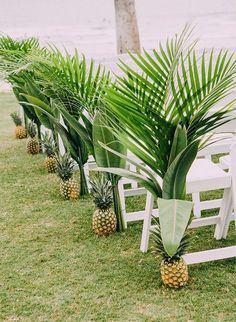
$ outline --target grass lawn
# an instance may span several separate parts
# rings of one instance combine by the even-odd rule
[[[1,261],[0,270],[0,321],[113,321],[195,321],[236,321],[236,258],[232,259],[190,266],[190,281],[187,287],[178,291],[165,288],[161,282],[159,271],[160,259],[154,257],[151,251],[143,255],[139,250],[141,234],[141,223],[130,224],[126,233],[113,235],[107,238],[100,238],[94,235],[91,226],[91,222],[94,206],[90,197],[82,198],[77,202],[63,201],[59,194],[58,181],[55,175],[48,175],[44,168],[42,155],[30,156],[26,154],[26,140],[14,140],[14,126],[9,116],[10,112],[17,110],[17,104],[12,94],[0,94],[0,250]],[[226,241],[214,241],[213,236],[214,227],[199,229],[191,232],[193,240],[191,250],[200,250],[236,244],[236,232],[231,222],[230,232]],[[133,209],[144,201],[138,198],[129,202],[129,208]]]

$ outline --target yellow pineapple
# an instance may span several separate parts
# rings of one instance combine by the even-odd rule
[[[100,176],[90,181],[91,187],[91,191],[93,195],[95,204],[97,208],[93,215],[93,229],[96,234],[100,236],[106,236],[116,231],[116,223],[117,225],[115,213],[111,207],[113,201],[112,194],[112,189],[111,185],[109,181],[105,179],[105,176]]]
[[[20,113],[14,112],[10,114],[11,117],[16,126],[15,129],[15,135],[16,139],[22,139],[27,137],[27,133],[25,128],[22,124],[22,120],[19,114]]]
[[[165,285],[167,285],[170,287],[175,288],[179,288],[185,286],[187,283],[189,278],[187,265],[182,257],[178,257],[180,258],[169,260],[163,260],[161,263],[161,277]]]
[[[44,134],[43,137],[41,141],[43,149],[46,155],[44,163],[48,173],[55,173],[56,171],[56,161],[55,154],[56,146],[54,141],[52,137],[47,133]]]
[[[45,159],[44,164],[45,162],[45,166],[49,174],[50,173],[55,173],[56,171],[56,163],[55,156],[46,156]]]
[[[77,200],[79,195],[79,186],[77,182],[73,177],[74,167],[74,162],[71,158],[69,154],[68,155],[67,153],[62,156],[57,156],[56,161],[56,167],[57,173],[60,179],[61,179],[60,188],[61,195],[66,199],[69,200]]]
[[[151,232],[154,236],[155,240],[155,251],[159,253],[163,258],[160,269],[161,271],[161,277],[164,284],[172,288],[176,288],[177,289],[182,287],[186,285],[188,281],[189,277],[188,272],[188,268],[182,256],[184,254],[189,243],[189,237],[187,233],[185,233],[174,256],[170,257],[167,253],[163,245],[159,224],[157,222],[156,228]]]
[[[30,154],[35,155],[33,154],[38,154],[40,150],[40,148],[38,140],[36,138],[36,133],[37,133],[35,124],[32,122],[30,122],[28,126],[28,130],[29,138],[27,144],[27,152]]]

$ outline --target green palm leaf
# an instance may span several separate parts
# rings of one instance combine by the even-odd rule
[[[173,155],[173,143],[176,129],[179,125],[186,128],[187,135],[186,140],[187,145],[202,138],[204,134],[212,131],[217,127],[229,121],[228,115],[232,111],[235,100],[228,100],[218,111],[211,113],[211,108],[228,98],[235,88],[236,63],[232,56],[226,51],[221,50],[218,54],[212,51],[208,60],[205,50],[201,55],[197,55],[192,44],[188,45],[186,40],[190,39],[190,31],[187,27],[181,35],[166,42],[165,46],[160,45],[159,51],[148,52],[144,50],[143,54],[129,54],[136,65],[133,69],[121,60],[120,64],[124,77],[117,77],[117,82],[108,88],[105,98],[109,111],[119,119],[121,124],[113,126],[117,136],[124,144],[126,140],[127,147],[155,172],[163,178],[174,159]]]

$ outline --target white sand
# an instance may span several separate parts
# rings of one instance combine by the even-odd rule
[[[19,38],[30,36],[34,36],[39,37],[42,44],[49,42],[53,42],[61,48],[65,47],[70,51],[77,47],[79,51],[84,53],[89,57],[97,58],[101,61],[106,61],[109,66],[110,57],[116,56],[116,46],[114,4],[114,0],[0,0],[0,32]],[[186,22],[189,22],[196,26],[195,31],[195,35],[200,38],[198,48],[209,48],[213,47],[218,48],[224,47],[232,50],[236,50],[236,0],[229,0],[136,0],[136,4],[141,43],[144,48],[155,48],[159,40],[163,40],[177,32],[181,31]],[[7,90],[7,87],[0,84],[0,88]]]
[[[0,0],[0,32],[6,33],[16,37],[33,36],[39,37],[43,43],[50,41],[54,42],[60,46],[64,46],[71,50],[76,47],[87,55],[95,57],[105,57],[116,54],[114,10],[114,0]],[[167,1],[159,0],[136,0],[136,4],[141,41],[143,46],[147,48],[151,48],[155,47],[160,39],[164,39],[176,32],[180,31],[186,22],[191,22],[196,25],[196,35],[201,38],[200,47],[227,47],[232,49],[236,48],[236,0],[171,0]]]

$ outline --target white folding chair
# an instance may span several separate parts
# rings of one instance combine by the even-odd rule
[[[198,154],[198,158],[206,158],[212,161],[214,160],[212,160],[215,155],[222,154],[229,154],[231,146],[235,141],[235,135],[231,133],[221,133],[213,135],[212,139],[213,143],[199,151]],[[224,166],[220,163],[215,163],[219,166],[221,167]]]
[[[229,153],[231,145],[236,142],[236,137],[232,134],[218,134],[216,133],[213,138],[216,142],[199,151],[197,158],[203,158],[211,160],[214,155],[221,154]],[[127,213],[126,208],[126,197],[135,196],[146,194],[146,189],[142,188],[143,187],[135,188],[133,184],[131,189],[124,186],[132,182],[132,181],[125,178],[120,180],[119,187],[122,209],[123,216],[127,225],[128,222],[136,220],[139,220],[142,216],[143,211],[135,212],[131,212]],[[199,192],[193,192],[192,195],[192,200],[194,203],[193,209],[194,217],[200,218],[203,210],[208,210],[218,208],[221,206],[222,199],[221,198],[208,201],[201,201],[200,194]],[[228,162],[220,162],[216,164],[223,169],[229,169]],[[134,172],[136,167],[133,167]],[[232,131],[232,126],[230,128]]]
[[[232,199],[234,211],[235,211],[236,207],[236,144],[231,146],[231,150],[230,155],[220,157],[220,162],[222,165],[222,167],[228,168],[230,173],[232,177],[232,191],[233,191],[232,195]],[[228,226],[229,222],[227,222],[225,229],[226,231],[228,228]],[[235,222],[235,227],[236,225],[236,214],[234,214]]]
[[[212,157],[217,154],[225,153],[229,154],[232,144],[235,143],[236,127],[236,110],[234,110],[227,116],[228,122],[214,129],[212,133],[213,134],[212,139],[213,143],[214,141],[216,142],[212,144],[199,151],[198,156],[199,157],[204,157],[209,159],[212,160]],[[209,114],[214,114],[219,108],[215,107],[210,110]],[[219,166],[223,166],[220,164],[219,162]]]
[[[206,158],[213,161],[213,156],[221,154],[229,154],[232,144],[236,142],[236,138],[234,133],[223,133],[220,131],[233,131],[233,129],[236,129],[236,121],[234,119],[228,123],[216,129],[212,139],[215,142],[212,144],[199,151],[198,157]],[[192,193],[192,199],[194,203],[194,216],[200,219],[202,211],[200,200],[200,193]],[[211,202],[213,208],[218,208],[221,203],[221,199],[219,199]],[[229,168],[227,164],[222,162],[215,163],[224,170],[228,170]]]
[[[236,226],[236,217],[235,212],[232,216],[231,211],[232,209],[236,210],[236,165],[235,167],[236,161],[236,144],[234,143],[230,150],[230,155],[226,157],[228,159],[228,163],[224,165],[229,168],[229,175],[231,175],[231,192],[228,196],[231,200],[227,207],[223,207],[227,205],[227,197],[225,201],[223,198],[222,206],[219,214],[220,220],[216,229],[215,234],[219,234],[222,238],[226,238],[229,227],[230,221],[234,220]],[[236,257],[236,245],[231,246],[213,249],[198,252],[190,253],[183,256],[187,264],[193,264],[224,259],[234,257]],[[226,158],[222,156],[223,160]],[[219,162],[222,162],[221,158]],[[194,223],[192,221],[192,226]]]
[[[225,237],[226,233],[225,229],[226,223],[229,218],[231,219],[232,211],[231,177],[231,174],[226,173],[225,171],[221,169],[211,161],[206,159],[196,159],[194,162],[187,176],[186,190],[189,194],[222,189],[224,190],[222,202],[218,216],[213,216],[202,218],[193,219],[190,227],[193,228],[201,226],[216,225],[215,234],[215,238],[218,239]],[[151,221],[153,213],[153,196],[148,191],[144,218],[143,219],[143,228],[140,248],[142,252],[147,252],[151,225]],[[209,201],[202,201],[203,204],[202,209],[209,208]]]
[[[132,188],[126,188],[126,184],[130,183],[129,179],[122,178],[119,183],[119,192],[120,196],[122,213],[124,220],[126,224],[133,221],[142,220],[146,211],[147,210],[140,210],[131,212],[127,212],[126,203],[126,197],[145,195],[147,194],[147,190],[142,187]],[[195,218],[199,218],[203,210],[208,210],[218,208],[220,208],[222,203],[222,198],[212,200],[208,200],[200,201],[200,192],[205,191],[200,189],[196,191],[187,191],[192,195],[192,199],[194,204],[193,209],[193,213]],[[201,167],[203,163],[203,165],[212,165],[214,170],[221,173],[225,175],[225,172],[216,165],[211,161],[207,159],[198,159],[194,161],[193,167],[195,164],[199,165],[199,169],[197,170],[200,174],[203,170],[204,171]],[[158,212],[155,210],[153,215],[155,216]],[[147,197],[146,202],[149,201]],[[212,190],[215,190],[214,186]],[[210,172],[208,175],[210,176]]]

